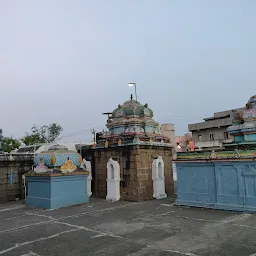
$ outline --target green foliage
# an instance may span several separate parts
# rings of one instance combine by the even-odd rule
[[[31,129],[31,133],[26,133],[26,134],[22,139],[25,145],[31,145],[41,143],[49,143],[54,141],[60,134],[63,130],[62,126],[56,123],[53,123],[47,126],[45,124],[44,126],[38,127],[34,125]]]
[[[58,137],[59,137],[60,134],[63,130],[62,126],[60,126],[60,125],[56,123],[53,123],[47,127],[46,128],[47,133],[46,131],[47,136],[46,138],[47,142],[52,142]]]
[[[4,152],[8,152],[9,153],[13,150],[19,148],[21,144],[19,141],[11,137],[4,137],[2,140],[2,149]]]

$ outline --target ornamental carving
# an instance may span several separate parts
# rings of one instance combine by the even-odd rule
[[[210,155],[211,160],[212,159],[216,159],[217,157],[216,153],[213,149]]]
[[[144,129],[142,127],[138,126],[131,126],[125,129],[125,133],[144,133]]]
[[[63,173],[68,172],[72,172],[76,170],[77,168],[78,167],[74,165],[73,161],[68,158],[68,159],[63,166],[60,167],[60,168]]]
[[[249,100],[244,110],[234,111],[231,116],[233,123],[234,124],[227,129],[230,134],[235,135],[244,134],[244,133],[256,130],[256,96],[252,96]]]

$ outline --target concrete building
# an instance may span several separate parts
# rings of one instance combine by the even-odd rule
[[[168,123],[164,123],[166,124],[161,124],[161,134],[166,137],[170,138],[170,142],[174,148],[175,146],[176,148],[176,144],[175,133],[174,124]]]
[[[189,131],[192,132],[192,139],[195,143],[195,147],[197,150],[210,149],[219,149],[223,148],[223,143],[229,143],[233,141],[233,137],[228,134],[227,128],[232,125],[232,115],[234,111],[239,111],[244,110],[244,108],[235,109],[219,112],[214,113],[214,117],[205,118],[203,122],[198,123],[190,124],[188,126]]]

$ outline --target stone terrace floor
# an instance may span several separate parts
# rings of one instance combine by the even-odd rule
[[[177,255],[186,255],[190,256],[201,255],[209,256],[214,255],[228,255],[243,256],[256,255],[256,215],[244,213],[238,213],[174,206],[172,198],[135,203],[121,201],[112,203],[101,199],[92,198],[89,204],[54,210],[47,210],[29,209],[21,202],[17,202],[0,205],[0,255],[30,256],[71,255],[104,255],[117,256],[128,255],[132,256]]]

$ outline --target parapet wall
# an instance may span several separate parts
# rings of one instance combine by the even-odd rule
[[[27,172],[31,170],[33,163],[33,157],[18,156],[14,157],[6,156],[1,156],[0,154],[0,203],[2,203],[15,200],[17,198],[22,199],[24,198],[24,194],[22,190],[22,175]]]
[[[177,197],[176,204],[227,210],[241,211],[256,212],[256,150],[252,149],[251,150],[235,149],[236,150],[223,151],[225,150],[208,152],[206,151],[179,153],[175,162],[177,169]]]
[[[251,160],[255,161],[256,159],[256,150],[254,149],[245,150],[243,149],[236,149],[234,150],[226,150],[216,151],[216,153],[213,149],[211,152],[207,151],[186,152],[178,152],[177,155],[176,161],[178,162],[191,161],[189,162],[200,161],[210,161],[215,160],[222,161],[245,160]]]
[[[210,208],[228,210],[241,211],[256,212],[256,165],[254,161],[245,160],[219,161],[184,161],[176,162],[177,168],[177,197],[176,204],[181,205],[193,206]]]

